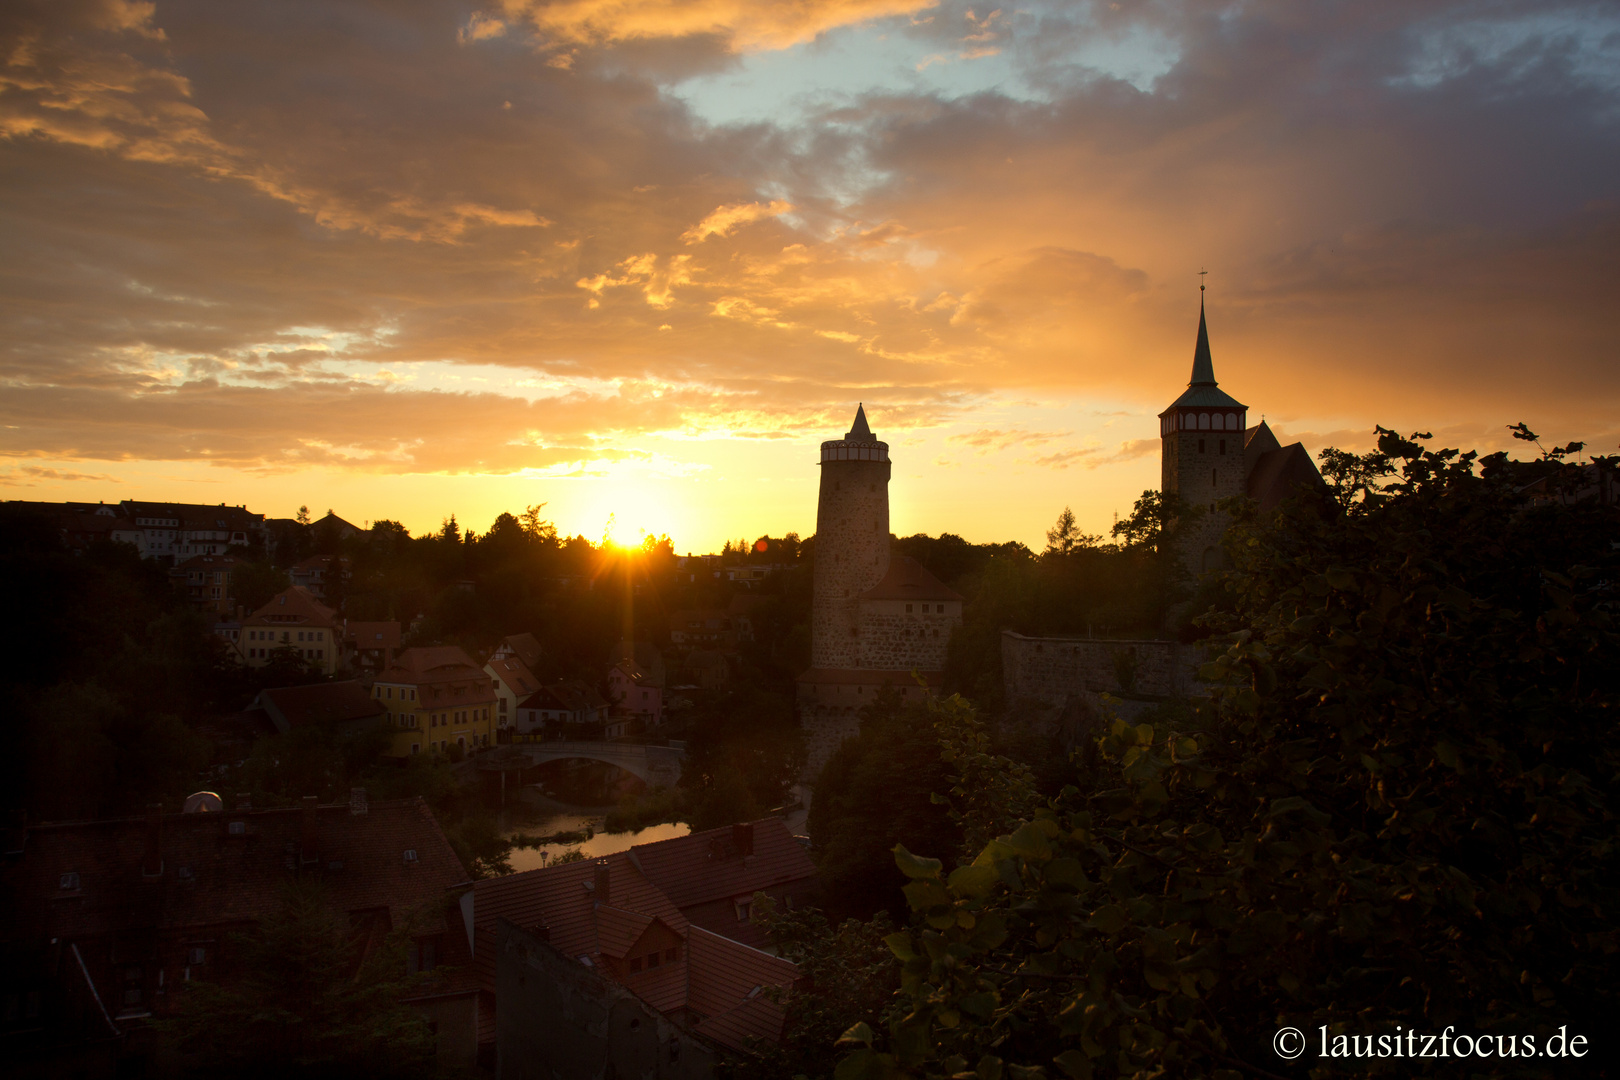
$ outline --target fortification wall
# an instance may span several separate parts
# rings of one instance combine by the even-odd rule
[[[1104,640],[1032,637],[1004,630],[1002,640],[1005,697],[1009,703],[1027,701],[1056,706],[1081,693],[1154,698],[1179,698],[1202,693],[1195,672],[1204,659],[1202,647],[1171,641],[1149,640]]]

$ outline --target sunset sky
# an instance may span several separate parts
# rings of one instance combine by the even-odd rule
[[[1003,6],[911,0],[507,0],[483,6],[432,1],[9,0],[0,24],[0,499],[228,501],[274,517],[330,508],[356,523],[388,516],[423,532],[451,513],[481,532],[499,511],[541,502],[564,533],[669,533],[679,552],[717,549],[726,538],[815,531],[816,444],[845,432],[859,401],[893,454],[893,529],[1039,544],[1066,503],[1096,533],[1158,479],[1157,414],[1186,387],[1205,268],[1212,349],[1221,386],[1308,450],[1370,448],[1374,424],[1433,432],[1448,445],[1501,449],[1513,422],[1611,454],[1620,440],[1620,10],[1613,2],[1009,2]]]

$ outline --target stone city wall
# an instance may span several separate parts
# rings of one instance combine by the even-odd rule
[[[1009,702],[1030,701],[1055,705],[1080,692],[1138,698],[1180,698],[1202,693],[1195,673],[1204,659],[1203,647],[1159,640],[1106,640],[1030,637],[1009,630],[1002,633],[1005,700]]]

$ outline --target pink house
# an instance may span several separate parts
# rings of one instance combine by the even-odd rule
[[[608,673],[608,696],[613,703],[613,716],[609,723],[610,728],[617,728],[612,734],[632,734],[636,730],[646,730],[658,727],[662,723],[663,691],[634,660],[626,658],[618,661]]]

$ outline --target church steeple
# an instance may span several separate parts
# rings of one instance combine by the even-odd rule
[[[1207,386],[1212,387],[1217,385],[1213,372],[1213,366],[1209,343],[1203,300],[1201,295],[1200,310],[1200,321],[1198,329],[1191,377],[1189,387]]]
[[[845,436],[845,441],[862,442],[876,442],[875,436],[870,429],[864,413],[864,404],[858,404],[857,413],[852,428]]]

